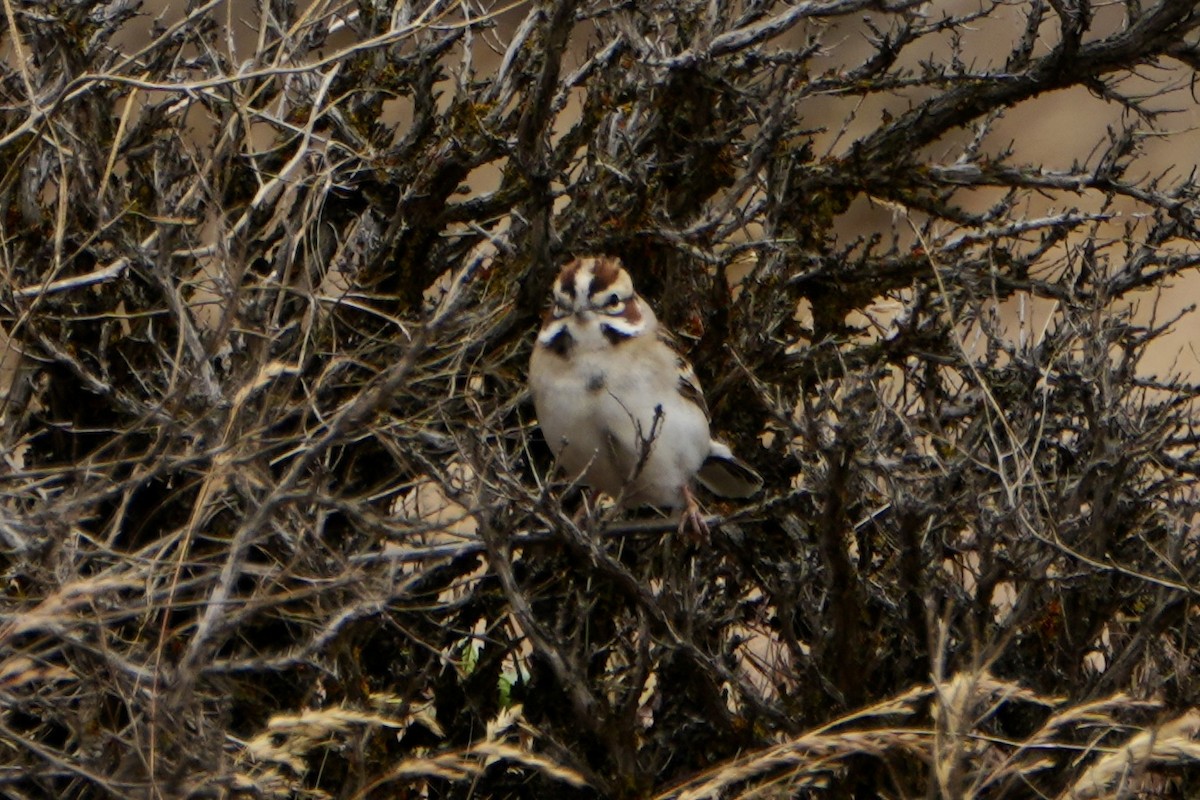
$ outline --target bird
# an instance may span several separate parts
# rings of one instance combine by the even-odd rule
[[[690,363],[679,353],[673,336],[659,323],[651,306],[636,292],[631,276],[617,256],[593,255],[571,259],[559,270],[530,358],[528,380],[539,426],[564,476],[613,497],[621,509],[649,506],[680,513],[678,532],[707,538],[709,532],[693,490],[697,481],[717,496],[748,499],[762,488],[763,478],[710,433],[710,417],[700,384]]]

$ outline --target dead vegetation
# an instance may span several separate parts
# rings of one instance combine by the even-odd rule
[[[1200,14],[1190,1],[917,3],[907,0],[560,2],[206,2],[160,11],[138,3],[4,1],[0,121],[0,562],[4,573],[0,659],[0,794],[16,798],[751,797],[1188,797],[1198,793],[1196,386],[1183,368],[1154,371],[1145,360],[1177,321],[1157,300],[1199,264],[1196,178],[1189,167],[1149,173],[1146,151],[1188,140],[1168,111],[1193,105],[1189,71],[1200,65]],[[684,335],[721,433],[767,477],[767,492],[752,505],[711,505],[721,521],[710,545],[693,547],[657,518],[576,520],[572,494],[556,483],[522,388],[529,343],[553,270],[569,253],[619,254],[667,323]],[[1025,105],[1056,91],[1114,114],[1108,130],[1078,120],[1074,161],[1030,161],[999,129]]]

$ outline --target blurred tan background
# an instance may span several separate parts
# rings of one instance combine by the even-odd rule
[[[1044,95],[1010,110],[994,124],[984,143],[985,153],[1012,149],[1011,164],[1038,165],[1052,171],[1067,170],[1073,163],[1094,161],[1107,139],[1107,132],[1127,123],[1131,112],[1086,90],[1077,88]],[[1200,108],[1192,70],[1176,61],[1144,66],[1118,86],[1125,95],[1155,95],[1146,106],[1160,113],[1155,131],[1144,125],[1138,167],[1146,177],[1158,177],[1165,187],[1196,168],[1200,151]],[[903,113],[924,97],[915,93],[858,97],[813,97],[806,104],[813,127],[824,129],[814,137],[817,156],[844,153],[852,143],[876,129],[885,118]],[[1027,23],[1024,6],[1017,4],[998,7],[975,24],[959,30],[959,56],[970,69],[1002,64]],[[814,70],[839,70],[860,62],[872,52],[867,25],[814,22],[797,28],[777,40],[778,47],[799,46],[815,24],[826,27],[822,38],[827,46],[813,61]],[[1194,344],[1200,336],[1200,315],[1191,312],[1177,322],[1172,335],[1157,340],[1142,367],[1147,373],[1200,375],[1200,356]],[[902,242],[914,239],[911,228],[899,210],[860,196],[834,226],[838,239],[846,241],[870,232],[894,233]],[[527,4],[517,4],[497,16],[497,27],[473,37],[472,67],[482,76],[499,67],[503,45],[528,12]],[[169,27],[184,18],[188,4],[179,0],[146,0],[142,15],[121,30],[115,40],[133,53],[150,37],[156,26]],[[235,66],[254,53],[259,29],[258,8],[229,1],[224,4],[227,55]],[[1136,319],[1143,323],[1175,317],[1196,301],[1200,279],[1191,273],[1162,294],[1145,292],[1136,309]],[[923,60],[942,61],[953,51],[950,33],[937,37],[928,36],[901,54],[900,64],[918,71]],[[1046,301],[1029,300],[1028,307],[1004,309],[1011,321],[1039,331],[1050,309]],[[1123,9],[1115,5],[1097,5],[1088,41],[1120,28]],[[928,148],[933,158],[951,165],[973,133],[965,130]],[[500,184],[502,164],[490,163],[476,169],[467,181],[474,192],[494,191]],[[929,2],[923,9],[927,17],[969,13],[979,5],[967,0]],[[970,211],[981,211],[1000,197],[999,190],[974,190],[957,198]],[[577,66],[595,36],[590,26],[576,26],[574,52],[567,66]],[[1030,216],[1064,211],[1060,203],[1034,194],[1028,202]],[[1117,198],[1110,234],[1118,239],[1133,207]],[[1086,212],[1099,212],[1103,199],[1094,193],[1070,198],[1074,207]],[[0,388],[9,386],[16,358],[6,346],[0,362]],[[264,150],[273,146],[276,129],[263,125],[251,139]],[[579,106],[570,103],[559,120],[558,133],[566,128]],[[410,105],[402,99],[392,105],[397,119],[407,118]],[[1051,13],[1041,27],[1043,37],[1055,35],[1055,21]],[[447,65],[461,62],[461,48],[451,49]],[[351,31],[343,25],[339,43],[352,42]],[[1054,42],[1039,41],[1040,52],[1045,52]],[[453,86],[441,86],[443,103]],[[943,48],[939,51],[929,47],[936,39]]]

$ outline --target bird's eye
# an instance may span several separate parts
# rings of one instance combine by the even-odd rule
[[[570,313],[571,309],[571,305],[565,298],[555,295],[553,313],[554,317],[559,318]]]
[[[603,310],[610,314],[620,314],[624,309],[625,304],[617,293],[608,294],[604,301]]]

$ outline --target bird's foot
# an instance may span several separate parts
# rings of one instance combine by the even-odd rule
[[[681,513],[678,531],[680,535],[685,536],[696,544],[708,540],[710,536],[710,531],[696,498],[689,487],[685,486],[683,490],[685,505]]]

